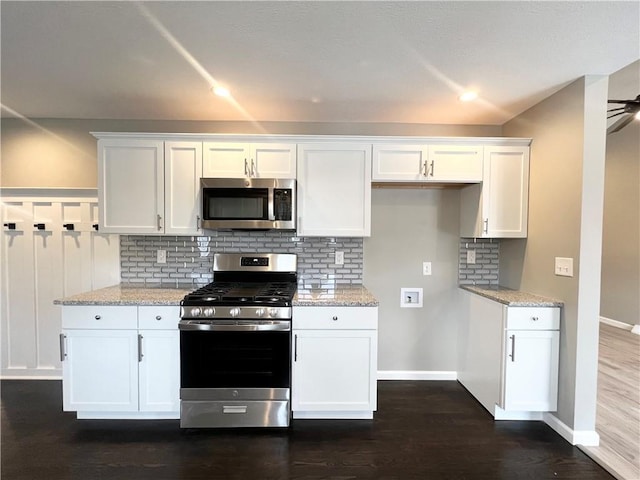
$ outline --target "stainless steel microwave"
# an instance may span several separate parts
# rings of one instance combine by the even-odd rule
[[[296,179],[250,178],[201,178],[202,218],[202,227],[206,229],[239,230],[269,230],[273,229],[290,230],[295,230],[296,208]]]

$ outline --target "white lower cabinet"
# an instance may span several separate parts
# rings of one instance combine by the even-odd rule
[[[179,307],[125,306],[64,306],[62,314],[62,333],[60,339],[60,349],[63,368],[63,407],[65,411],[76,411],[78,418],[179,418],[179,333],[177,326],[179,319]]]
[[[555,411],[557,406],[559,354],[559,333],[560,307],[526,307],[508,306],[469,292],[463,292],[465,310],[459,330],[459,352],[458,379],[496,419],[540,419],[541,412]]]
[[[294,307],[293,319],[292,409],[294,418],[372,418],[377,406],[377,307]]]

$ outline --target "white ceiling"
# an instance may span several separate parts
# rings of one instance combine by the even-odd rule
[[[3,116],[22,115],[33,118],[79,118],[333,122],[383,122],[499,125],[585,74],[610,74],[640,58],[640,2],[590,1],[556,2],[434,2],[425,1],[381,2],[242,1],[228,2],[10,2],[1,1],[1,98]],[[482,99],[468,105],[457,101],[457,95],[467,87],[477,88]],[[232,101],[213,96],[209,87],[217,82],[228,87],[234,96]]]

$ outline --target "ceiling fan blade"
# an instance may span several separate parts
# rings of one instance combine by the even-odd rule
[[[625,110],[626,107],[620,107],[618,108],[608,109],[607,112],[612,112],[621,110]]]
[[[617,116],[622,115],[626,113],[625,111],[620,111],[622,112],[615,113],[611,115],[610,115],[606,118],[609,119]]]
[[[633,115],[628,115],[628,116],[620,119],[611,125],[607,130],[607,134],[611,134],[616,132],[620,130],[633,121],[634,117]]]
[[[612,99],[607,101],[609,102],[607,103],[616,103],[625,104],[632,101],[633,100],[616,100]]]

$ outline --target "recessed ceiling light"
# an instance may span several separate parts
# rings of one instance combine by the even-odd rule
[[[466,102],[470,101],[475,100],[478,96],[477,92],[473,91],[466,91],[459,96],[459,100],[462,101]]]
[[[635,115],[635,119],[640,120],[640,111],[638,111]]]
[[[231,95],[230,94],[229,90],[221,86],[214,86],[212,90],[215,95],[222,97],[228,97]]]

